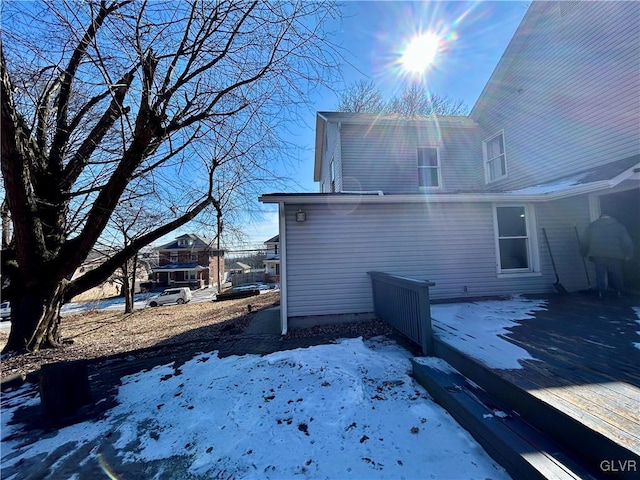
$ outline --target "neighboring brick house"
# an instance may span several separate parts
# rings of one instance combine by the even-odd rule
[[[159,286],[188,286],[192,288],[202,288],[210,286],[217,286],[218,280],[224,278],[224,251],[212,247],[212,241],[194,234],[184,234],[171,242],[158,248],[159,261],[157,266],[152,269],[152,279]]]

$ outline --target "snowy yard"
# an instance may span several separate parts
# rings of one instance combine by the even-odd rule
[[[379,337],[371,340],[351,339],[332,344],[274,353],[266,356],[249,355],[218,358],[215,352],[199,355],[177,369],[171,364],[123,378],[116,405],[101,419],[70,426],[42,436],[30,431],[23,437],[20,424],[11,424],[13,415],[20,406],[38,405],[39,399],[36,388],[28,385],[2,396],[2,478],[14,480],[29,478],[94,478],[109,471],[110,478],[286,478],[501,479],[510,478],[452,418],[410,377],[410,353],[391,341]],[[546,302],[516,297],[506,300],[432,305],[434,333],[459,349],[496,369],[522,368],[518,360],[533,359],[529,352],[507,341],[504,336],[517,323],[533,321],[533,312],[546,308]],[[640,308],[634,308],[640,319]]]
[[[144,464],[145,478],[280,478],[508,479],[504,471],[410,376],[410,354],[393,342],[378,338],[364,343],[361,339],[344,340],[340,343],[276,353],[262,357],[254,355],[218,359],[215,353],[200,355],[175,370],[171,364],[125,378],[118,394],[118,404],[102,419],[63,428],[32,443],[21,438],[7,439],[21,430],[9,422],[18,405],[38,404],[37,392],[29,386],[2,396],[2,479],[34,478],[43,463],[51,465],[50,478],[85,478],[99,466],[119,478],[128,478]]]

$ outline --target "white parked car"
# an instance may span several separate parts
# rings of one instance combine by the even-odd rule
[[[189,302],[192,298],[192,294],[190,289],[186,287],[178,287],[176,288],[167,288],[159,295],[148,300],[147,305],[151,307],[172,303],[183,304]]]
[[[0,319],[3,320],[9,319],[11,315],[11,310],[10,303],[8,302],[2,302],[0,305]]]

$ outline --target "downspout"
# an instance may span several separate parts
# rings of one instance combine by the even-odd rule
[[[286,234],[286,225],[285,202],[278,202],[279,218],[279,229],[280,251],[280,312],[281,332],[282,336],[287,334],[288,326],[287,299],[287,257]]]

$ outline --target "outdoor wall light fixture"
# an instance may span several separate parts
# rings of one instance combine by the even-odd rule
[[[306,220],[306,212],[299,210],[300,211],[296,212],[296,217],[295,215],[296,222],[305,222]]]

